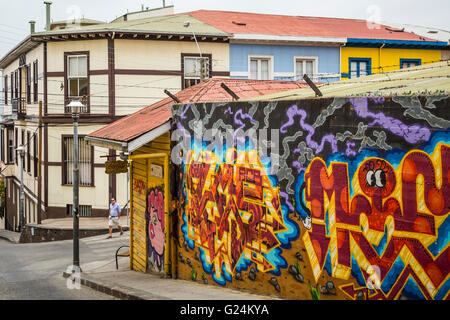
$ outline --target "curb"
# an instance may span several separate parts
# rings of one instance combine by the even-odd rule
[[[158,297],[151,296],[147,293],[139,290],[123,287],[125,286],[119,286],[113,283],[109,282],[108,284],[104,282],[98,280],[94,280],[85,274],[81,273],[81,285],[85,286],[102,293],[113,296],[119,299],[124,300],[146,300],[161,299]],[[71,276],[68,272],[63,272],[63,277],[67,278]]]
[[[0,238],[8,241],[12,243],[16,244],[20,243],[18,239],[17,242],[14,238],[9,236],[3,235],[0,232]]]

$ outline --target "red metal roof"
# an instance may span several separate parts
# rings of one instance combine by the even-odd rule
[[[232,97],[221,87],[222,82],[229,87],[233,92],[241,98],[248,98],[261,95],[296,89],[309,86],[305,82],[285,81],[267,81],[243,79],[233,79],[213,78],[178,92],[175,96],[184,103],[195,102],[215,102],[232,101]],[[92,137],[116,141],[127,142],[132,140],[167,122],[171,117],[170,105],[176,103],[169,97],[116,121],[88,135]]]
[[[366,20],[334,18],[280,15],[262,14],[239,12],[205,10],[200,10],[187,13],[191,16],[227,33],[242,34],[259,34],[289,36],[333,37],[346,38],[371,39],[396,40],[417,41],[437,41],[426,37],[407,32],[403,32],[384,25],[379,25],[379,29],[371,28],[370,29]]]

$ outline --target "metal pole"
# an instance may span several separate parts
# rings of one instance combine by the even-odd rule
[[[20,158],[21,156],[20,165],[20,179],[21,177],[20,184],[20,194],[19,213],[19,231],[22,232],[24,225],[24,193],[23,174],[23,164],[24,156],[23,151],[20,151]]]
[[[79,220],[78,216],[79,212],[79,180],[78,157],[78,120],[79,116],[75,113],[72,114],[74,125],[74,134],[73,138],[74,142],[73,147],[73,155],[74,159],[73,172],[73,265],[79,267]]]
[[[129,191],[130,177],[130,173],[128,169],[127,172],[127,205],[128,203],[127,210],[127,225],[129,229],[129,213],[130,209],[128,208],[130,208],[129,201]],[[129,166],[128,162],[127,165]]]

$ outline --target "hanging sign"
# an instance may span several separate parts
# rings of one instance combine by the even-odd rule
[[[125,173],[128,171],[127,162],[128,161],[106,161],[105,164],[105,173],[108,174],[112,174]]]

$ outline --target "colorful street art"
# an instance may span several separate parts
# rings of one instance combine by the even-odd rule
[[[396,171],[391,164],[380,158],[367,158],[360,165],[350,183],[346,163],[334,162],[327,168],[322,159],[316,157],[309,165],[305,174],[305,199],[312,216],[312,228],[304,234],[303,239],[307,249],[315,279],[318,279],[327,259],[333,277],[349,280],[352,270],[352,257],[356,261],[366,285],[369,279],[375,285],[368,299],[396,298],[403,287],[411,277],[419,287],[421,295],[428,299],[434,298],[448,277],[449,255],[448,247],[435,256],[428,247],[436,242],[439,228],[445,222],[450,206],[450,198],[443,195],[450,195],[450,145],[438,144],[432,157],[421,151],[410,151],[405,157]],[[340,287],[345,293],[354,298],[358,292],[352,285]],[[352,182],[354,196],[350,199],[349,188]],[[392,278],[399,278],[394,285],[389,285]]]
[[[158,271],[162,271],[164,262],[164,244],[165,236],[164,232],[165,228],[165,213],[164,206],[165,204],[163,187],[158,187],[156,188],[151,188],[148,193],[147,198],[146,224],[147,232],[148,261],[150,266]]]
[[[258,158],[257,152],[242,152],[235,157],[238,152],[234,149],[229,149],[227,153],[227,162],[218,165],[219,160],[213,153],[208,151],[197,154],[193,151],[188,155],[187,166],[187,191],[189,202],[186,207],[187,227],[187,236],[194,241],[196,245],[204,250],[205,264],[214,265],[215,279],[223,279],[222,266],[230,274],[234,274],[237,265],[242,256],[246,259],[255,263],[258,269],[263,272],[276,269],[265,257],[272,250],[281,244],[275,234],[286,230],[280,207],[280,202],[277,188],[272,187],[264,168]]]
[[[172,110],[178,132],[171,146],[183,144],[189,149],[179,153],[181,178],[180,242],[178,266],[179,277],[194,280],[191,273],[202,274],[202,281],[294,299],[417,299],[440,300],[450,299],[450,129],[450,96],[397,96],[393,97],[328,98],[290,101],[215,103],[175,106]],[[203,141],[205,136],[214,137],[216,141]],[[225,139],[229,132],[235,134],[234,139]]]

